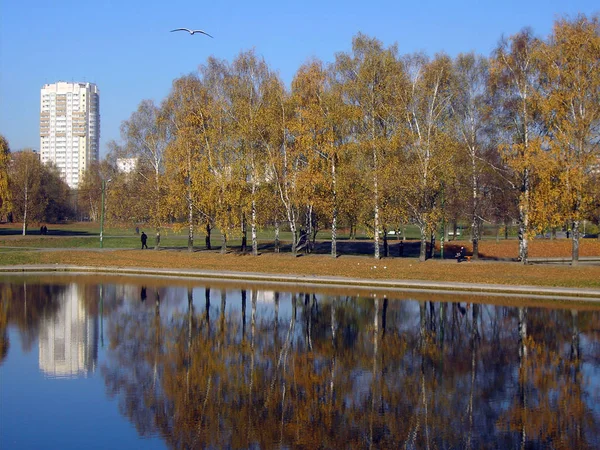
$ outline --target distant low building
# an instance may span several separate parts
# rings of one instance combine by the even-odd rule
[[[119,172],[124,173],[130,173],[136,170],[138,162],[138,158],[118,158],[117,161],[117,168]]]

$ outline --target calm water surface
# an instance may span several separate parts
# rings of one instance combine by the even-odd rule
[[[485,297],[360,294],[345,292],[306,292],[290,288],[244,285],[193,285],[188,281],[152,282],[147,279],[70,277],[66,278],[0,277],[0,449],[54,448],[384,448],[476,449],[547,448],[582,449],[600,448],[600,308],[573,304],[536,305],[531,299],[511,300]]]

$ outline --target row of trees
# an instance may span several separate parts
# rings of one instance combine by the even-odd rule
[[[77,195],[79,215],[96,221],[100,214],[102,180],[108,180],[107,219],[125,223],[145,222],[156,228],[156,249],[165,223],[184,223],[189,230],[188,249],[193,250],[195,229],[204,231],[208,248],[212,230],[221,230],[224,252],[231,237],[241,235],[244,251],[249,231],[253,255],[258,253],[257,230],[261,227],[274,227],[276,252],[279,247],[279,230],[283,225],[293,233],[292,252],[298,251],[298,228],[305,228],[313,239],[319,229],[331,229],[331,256],[337,256],[337,230],[343,225],[353,237],[357,227],[366,228],[374,240],[374,257],[380,258],[381,236],[385,253],[387,233],[411,222],[419,227],[421,238],[421,259],[425,260],[428,239],[432,250],[439,230],[443,247],[447,221],[470,223],[474,258],[478,257],[478,244],[483,224],[519,224],[520,260],[527,263],[528,242],[533,234],[566,226],[572,229],[572,259],[577,264],[581,221],[600,219],[600,66],[600,35],[598,18],[557,19],[551,36],[540,41],[528,29],[501,41],[490,58],[464,53],[453,59],[442,53],[430,58],[423,54],[399,55],[397,46],[385,47],[379,40],[360,34],[353,39],[351,52],[338,53],[330,65],[314,59],[299,67],[289,90],[265,61],[253,51],[243,52],[230,63],[210,57],[198,72],[175,80],[169,96],[159,105],[146,99],[122,126],[122,143],[110,142],[109,158],[90,168]],[[118,172],[116,161],[118,157],[135,157],[137,169],[127,174]],[[9,196],[0,170],[0,190],[3,210],[27,193]],[[29,218],[22,208],[13,208],[18,221]],[[11,173],[21,175],[24,171],[15,165]],[[37,177],[43,185],[49,177]]]
[[[337,54],[332,65],[313,59],[299,68],[288,91],[276,73],[253,51],[243,52],[231,63],[211,57],[196,73],[175,80],[169,96],[158,106],[146,99],[122,126],[122,144],[111,143],[111,158],[126,156],[138,158],[135,172],[120,176],[107,160],[104,167],[87,175],[82,192],[86,202],[93,206],[101,177],[112,179],[108,201],[110,218],[123,221],[147,221],[155,227],[157,248],[164,222],[173,219],[188,223],[190,251],[193,247],[194,229],[200,225],[206,232],[208,246],[211,231],[216,227],[222,232],[224,251],[230,236],[242,234],[244,248],[249,228],[252,253],[257,254],[257,229],[274,225],[276,246],[279,227],[284,223],[293,233],[292,252],[297,251],[297,230],[301,225],[314,235],[321,228],[331,229],[331,254],[336,257],[336,236],[340,223],[352,231],[365,226],[374,238],[374,257],[380,258],[380,237],[408,222],[419,226],[421,237],[421,260],[426,259],[426,245],[449,219],[470,222],[475,259],[483,223],[519,223],[520,260],[527,263],[529,238],[535,233],[568,225],[572,230],[572,259],[577,264],[581,220],[598,218],[598,195],[600,104],[600,36],[598,19],[581,16],[573,20],[558,20],[550,37],[540,41],[528,29],[500,42],[490,58],[464,53],[453,59],[442,53],[430,58],[423,54],[399,55],[396,45],[385,48],[379,40],[359,34],[353,39],[351,52]]]
[[[72,206],[70,189],[66,183],[61,179],[59,171],[51,165],[42,165],[38,154],[30,150],[12,153],[11,154],[9,144],[4,136],[0,135],[0,220],[6,220],[17,219],[23,223],[22,235],[26,234],[28,226],[32,223],[51,222],[57,222],[73,216],[74,210]]]

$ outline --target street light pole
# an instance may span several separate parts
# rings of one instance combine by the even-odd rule
[[[101,209],[100,232],[100,248],[103,248],[103,231],[104,225],[105,205],[105,199],[106,183],[110,182],[112,180],[110,179],[106,180],[102,179],[101,186]]]
[[[105,200],[105,193],[106,181],[103,179],[101,183],[101,208],[100,229],[100,248],[103,248],[103,237],[104,217],[104,212],[105,206],[104,208]]]

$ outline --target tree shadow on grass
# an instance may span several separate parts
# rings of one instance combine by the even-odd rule
[[[97,236],[97,233],[93,232],[64,230],[57,229],[57,230],[48,229],[46,235],[49,236],[72,237],[83,236]],[[0,236],[11,236],[22,235],[22,229],[4,229],[0,228]],[[42,234],[39,229],[28,228],[26,236],[41,236]]]

